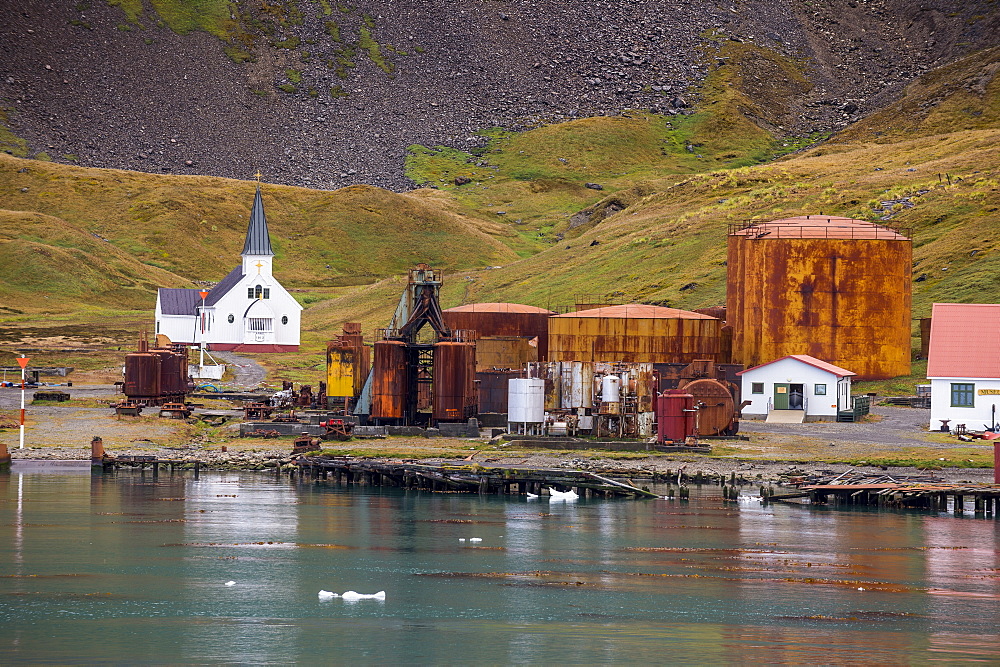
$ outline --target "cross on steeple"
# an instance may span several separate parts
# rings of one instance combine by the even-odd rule
[[[257,182],[260,183],[262,178],[262,174],[259,169],[258,169],[256,173],[254,175]]]

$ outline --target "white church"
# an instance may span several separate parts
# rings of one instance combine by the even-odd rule
[[[253,352],[297,352],[300,344],[300,314],[303,308],[273,277],[273,254],[259,185],[254,200],[242,254],[242,262],[211,290],[159,288],[155,314],[155,333],[168,337],[171,342],[203,346],[209,350],[225,350]]]

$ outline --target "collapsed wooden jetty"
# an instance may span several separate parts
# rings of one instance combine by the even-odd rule
[[[301,475],[318,480],[332,479],[340,484],[384,486],[440,492],[472,493],[506,495],[511,494],[542,494],[549,486],[563,492],[572,488],[582,498],[589,496],[602,498],[619,497],[644,498],[658,498],[657,494],[631,484],[611,479],[588,471],[559,469],[544,469],[515,466],[489,467],[473,464],[420,464],[404,462],[385,462],[347,457],[300,457],[295,462]]]
[[[807,498],[814,504],[825,504],[917,509],[937,511],[951,511],[959,514],[969,510],[986,515],[1000,515],[1000,484],[949,483],[932,477],[912,479],[896,479],[887,475],[876,476],[844,474],[835,478],[814,483],[802,483],[796,492],[775,494],[766,497],[768,501],[791,500]]]

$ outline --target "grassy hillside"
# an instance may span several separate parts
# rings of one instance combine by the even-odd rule
[[[63,237],[68,233],[110,249],[105,261],[113,263],[125,258],[148,269],[147,286],[197,280],[220,280],[239,260],[256,183],[208,177],[157,176],[136,172],[90,169],[19,159],[0,154],[0,189],[8,194],[4,205],[26,221],[42,216],[51,222],[47,231],[37,226],[21,231],[15,223],[5,227],[10,238],[27,237],[42,243],[68,244]],[[505,227],[452,211],[432,193],[398,194],[368,186],[354,186],[331,192],[264,184],[263,195],[280,279],[298,287],[364,283],[405,270],[416,261],[427,261],[446,268],[496,265],[516,257],[507,244],[523,245],[516,234]],[[62,270],[68,277],[85,269],[78,256],[64,256]],[[51,232],[62,240],[49,240],[45,235]],[[91,290],[99,300],[104,298],[100,290]],[[167,281],[166,272],[177,275]]]

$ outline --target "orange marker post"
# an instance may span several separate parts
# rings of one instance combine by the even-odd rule
[[[17,358],[17,361],[21,368],[22,389],[20,415],[20,426],[19,449],[24,449],[24,435],[25,413],[25,383],[26,367],[29,361],[27,357],[22,354],[21,357]]]

